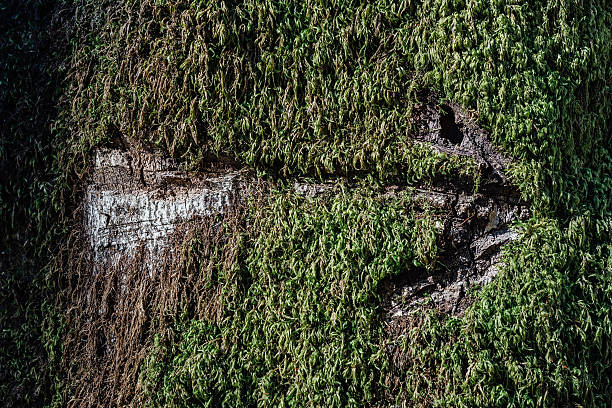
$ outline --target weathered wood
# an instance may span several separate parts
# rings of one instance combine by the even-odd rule
[[[114,150],[98,150],[96,154],[92,181],[87,190],[85,200],[85,228],[90,239],[91,248],[98,262],[106,261],[110,257],[119,258],[130,254],[137,247],[143,244],[153,257],[165,243],[166,238],[174,231],[177,224],[202,216],[223,212],[232,205],[239,175],[237,171],[230,171],[223,173],[188,173],[179,171],[173,161],[158,155],[141,152],[137,153]]]

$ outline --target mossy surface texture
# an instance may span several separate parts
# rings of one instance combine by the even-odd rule
[[[223,310],[220,322],[192,321],[180,329],[182,340],[165,354],[166,362],[158,360],[158,348],[144,367],[146,388],[154,392],[153,400],[161,406],[203,405],[208,406],[258,405],[275,406],[360,406],[375,399],[383,384],[380,377],[386,364],[384,348],[380,345],[382,324],[376,306],[380,301],[377,291],[378,283],[386,277],[416,266],[427,266],[435,257],[435,241],[428,241],[433,224],[429,218],[414,219],[408,194],[385,202],[375,199],[371,191],[348,191],[340,188],[326,198],[306,199],[293,193],[274,192],[268,203],[249,216],[253,223],[241,234],[243,245],[237,263],[221,270],[221,276],[210,279],[223,285],[221,300]]]
[[[219,260],[214,268],[189,269],[220,289],[219,319],[197,319],[188,311],[173,318],[174,342],[150,332],[150,353],[141,366],[138,400],[161,406],[434,406],[463,407],[610,406],[612,394],[612,3],[605,1],[539,1],[451,0],[352,2],[219,2],[142,0],[138,1],[14,2],[1,9],[7,34],[0,44],[2,133],[0,156],[5,177],[1,188],[2,250],[2,344],[11,352],[2,354],[3,399],[16,406],[32,403],[74,404],[71,381],[54,364],[61,352],[62,320],[51,316],[64,306],[55,290],[63,270],[51,267],[64,231],[79,225],[72,217],[92,150],[98,146],[159,149],[193,169],[215,160],[250,168],[279,188],[266,199],[249,202],[235,240],[238,256],[230,262]],[[418,268],[437,269],[433,214],[415,216],[410,205],[410,185],[454,177],[479,177],[473,160],[436,153],[412,140],[417,91],[428,88],[471,111],[499,149],[512,158],[509,175],[531,208],[532,217],[513,226],[521,236],[504,250],[504,267],[492,283],[473,295],[476,299],[462,318],[422,311],[403,338],[385,337],[379,284],[385,277]],[[342,180],[321,198],[304,198],[293,193],[284,179]],[[382,198],[381,188],[392,184],[408,186],[404,195]],[[391,363],[385,351],[400,346],[404,357],[400,367]],[[31,374],[40,375],[42,389],[33,389]]]

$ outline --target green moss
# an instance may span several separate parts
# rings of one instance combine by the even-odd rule
[[[448,172],[475,173],[475,166],[467,159],[450,159],[412,143],[410,137],[415,131],[411,116],[419,82],[406,55],[397,51],[397,32],[403,20],[389,21],[393,8],[378,10],[370,6],[345,4],[327,6],[307,3],[269,3],[247,2],[231,6],[214,2],[210,4],[183,2],[172,4],[144,1],[113,8],[103,29],[91,36],[91,48],[77,58],[76,68],[81,71],[90,60],[89,77],[73,91],[73,107],[67,113],[67,127],[79,130],[78,143],[94,144],[119,134],[130,146],[155,145],[175,156],[197,163],[208,154],[227,155],[239,161],[284,175],[350,175],[370,173],[383,181],[409,182]]]
[[[503,407],[560,406],[577,403],[583,406],[607,406],[612,390],[612,364],[610,360],[612,332],[610,292],[612,288],[611,240],[612,224],[608,222],[594,222],[587,217],[577,217],[566,229],[553,220],[532,220],[521,226],[522,238],[505,248],[507,266],[498,278],[483,289],[479,300],[463,319],[446,321],[438,316],[426,316],[423,324],[411,332],[404,344],[410,363],[405,376],[405,390],[415,404],[424,399],[441,406],[496,406]],[[445,369],[431,375],[421,368],[433,364]]]
[[[43,308],[41,278],[74,207],[71,191],[82,177],[95,145],[155,146],[195,168],[204,161],[221,156],[277,176],[348,176],[379,184],[408,184],[455,175],[480,177],[472,160],[436,154],[412,142],[415,91],[429,87],[474,112],[497,146],[513,158],[510,174],[535,214],[503,257],[506,267],[461,320],[426,314],[404,342],[408,360],[401,374],[405,388],[397,397],[415,405],[466,406],[557,406],[572,402],[586,406],[606,406],[612,398],[610,345],[611,273],[610,236],[612,161],[609,139],[612,128],[612,7],[608,1],[557,0],[524,2],[471,0],[282,2],[131,1],[124,3],[85,1],[59,3],[68,26],[54,41],[71,41],[74,55],[48,64],[46,20],[30,19],[11,4],[3,38],[0,82],[9,89],[0,95],[3,122],[0,149],[2,168],[13,174],[1,187],[2,251],[2,339],[3,395],[18,396],[22,405],[42,401],[48,392],[19,394],[14,388],[51,387],[41,376],[42,320],[53,308]],[[338,192],[330,198],[311,201],[278,193],[264,214],[255,208],[239,262],[241,281],[228,282],[223,322],[182,321],[180,344],[159,344],[143,374],[152,399],[159,404],[238,403],[245,405],[363,405],[385,393],[379,380],[391,371],[383,355],[382,323],[375,317],[377,284],[383,277],[409,269],[414,262],[435,268],[435,249],[428,219],[415,221],[402,201],[381,204],[366,192]],[[25,5],[45,16],[54,3],[34,1]],[[44,341],[51,356],[60,333],[48,329]],[[323,296],[342,282],[345,297]]]
[[[182,339],[179,344],[160,354],[158,346],[143,373],[157,406],[249,406],[258,405],[281,406],[359,406],[378,397],[387,360],[380,341],[382,327],[378,310],[378,283],[386,277],[435,262],[437,250],[434,242],[417,237],[433,237],[434,223],[426,218],[415,220],[409,193],[384,202],[367,190],[347,191],[342,186],[326,198],[305,199],[290,192],[273,193],[268,205],[259,208],[249,216],[251,226],[246,234],[238,267],[243,278],[221,284],[239,286],[233,290],[225,290],[221,302],[224,306],[223,316],[218,324],[194,320],[181,325]],[[237,282],[248,282],[244,287]]]

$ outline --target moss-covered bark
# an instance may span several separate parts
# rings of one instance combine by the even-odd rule
[[[94,401],[136,403],[145,397],[156,403],[250,405],[362,405],[368,403],[447,406],[606,406],[612,398],[611,235],[612,160],[609,141],[612,130],[612,6],[606,1],[553,0],[524,3],[482,0],[275,2],[130,1],[14,2],[3,8],[2,71],[2,137],[0,144],[2,182],[2,315],[2,396],[14,406],[51,401],[51,374],[57,378],[56,404],[95,405]],[[384,338],[382,322],[374,316],[376,283],[427,253],[419,253],[414,221],[400,202],[381,204],[364,193],[339,192],[327,201],[303,200],[281,191],[279,201],[247,205],[238,253],[211,270],[232,272],[220,320],[177,308],[180,302],[169,301],[143,320],[173,315],[154,343],[157,322],[146,323],[139,335],[152,354],[90,399],[72,399],[86,375],[70,365],[73,342],[69,333],[83,315],[69,302],[96,299],[95,294],[71,293],[74,255],[82,243],[61,237],[61,230],[81,228],[74,214],[95,147],[156,148],[196,169],[213,160],[250,168],[271,180],[300,176],[326,181],[344,178],[373,190],[393,183],[408,186],[461,175],[477,183],[480,173],[473,160],[436,152],[414,138],[419,130],[419,90],[429,88],[468,110],[488,132],[494,145],[512,158],[509,176],[531,208],[532,218],[516,225],[520,238],[506,248],[503,269],[493,283],[473,296],[476,300],[461,319],[425,313],[388,330],[404,337]],[[172,269],[189,271],[187,282],[197,284],[202,262],[226,248],[222,240],[205,254],[190,252]],[[125,395],[117,391],[139,376],[138,386]],[[92,276],[90,291],[103,284],[104,275]],[[322,295],[347,284],[343,297]],[[43,275],[49,270],[49,285],[34,285]],[[119,286],[122,274],[107,275]],[[54,20],[62,30],[45,30]],[[42,331],[44,317],[55,322]],[[40,307],[44,298],[57,309]],[[54,263],[60,243],[65,249]],[[396,353],[383,359],[384,349]]]

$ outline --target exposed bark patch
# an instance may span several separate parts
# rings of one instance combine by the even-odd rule
[[[442,253],[434,271],[412,270],[400,275],[390,278],[382,284],[383,307],[391,320],[401,318],[429,300],[436,309],[449,314],[462,314],[467,305],[466,291],[472,286],[489,283],[497,273],[502,246],[519,236],[510,227],[511,221],[528,216],[528,207],[515,195],[498,195],[492,196],[481,193],[472,193],[460,190],[454,191],[431,189],[416,189],[414,199],[417,207],[434,209],[439,229],[437,243]]]
[[[472,157],[480,164],[485,176],[493,179],[502,184],[508,183],[503,171],[511,161],[505,156],[490,143],[488,132],[477,125],[474,117],[469,113],[465,111],[458,105],[449,101],[442,103],[441,98],[434,91],[424,90],[417,95],[419,101],[415,107],[415,113],[414,117],[416,128],[415,140],[429,146],[435,151],[453,155],[468,156]]]
[[[114,150],[98,150],[96,154],[92,182],[87,188],[85,200],[85,229],[88,234],[92,251],[99,262],[133,252],[139,246],[143,244],[150,254],[158,253],[166,243],[166,239],[175,229],[178,224],[196,218],[225,212],[233,205],[238,188],[239,171],[234,171],[189,173],[178,170],[174,161],[155,154]]]
[[[518,236],[510,227],[513,221],[529,216],[528,204],[522,201],[516,188],[510,184],[504,173],[511,160],[493,147],[485,130],[477,126],[473,117],[452,102],[441,103],[439,96],[432,91],[423,91],[418,95],[419,103],[416,107],[416,141],[430,146],[434,151],[472,157],[478,162],[482,171],[481,184],[475,193],[475,186],[451,177],[434,185],[422,186],[415,189],[415,204],[424,211],[429,207],[436,211],[439,226],[438,245],[441,250],[441,256],[435,271],[408,271],[404,274],[390,278],[381,285],[383,307],[391,323],[399,324],[412,310],[427,303],[444,313],[461,315],[469,303],[465,295],[470,286],[487,284],[496,276],[499,266],[502,246]],[[399,188],[391,187],[391,193]]]

